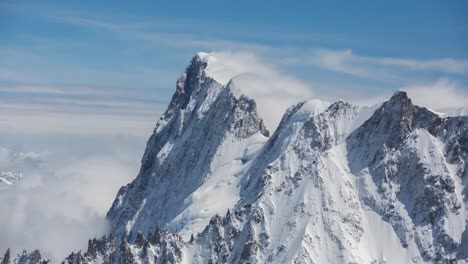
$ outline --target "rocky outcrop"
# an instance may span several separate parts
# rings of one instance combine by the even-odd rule
[[[3,264],[45,264],[50,263],[50,261],[46,259],[43,259],[39,250],[29,251],[25,250],[14,258],[12,259],[11,255],[10,254],[10,249],[7,249],[7,250],[1,262]]]
[[[128,242],[124,235],[121,239],[117,239],[112,235],[105,236],[100,239],[93,239],[88,241],[88,250],[84,253],[73,253],[63,261],[64,264],[93,263],[120,263],[124,264],[139,263],[181,263],[182,259],[182,255],[183,243],[181,237],[170,233],[158,226],[145,237],[142,233],[138,233],[134,243]]]

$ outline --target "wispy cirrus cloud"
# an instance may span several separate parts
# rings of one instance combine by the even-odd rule
[[[93,18],[80,16],[60,16],[49,16],[48,18],[58,22],[94,30],[98,30],[114,34],[126,39],[133,39],[146,41],[152,43],[156,43],[179,48],[196,48],[200,50],[219,50],[223,51],[228,50],[259,51],[263,51],[272,49],[271,47],[257,43],[251,42],[237,41],[211,36],[202,36],[184,31],[187,26],[197,25],[201,22],[187,21],[173,21],[170,23],[159,21],[147,21],[126,23],[122,23],[109,21],[105,21]],[[176,26],[180,24],[185,27]],[[199,25],[200,28],[206,25]],[[175,26],[178,30],[173,30]]]
[[[442,71],[440,72],[459,74],[468,75],[468,60],[458,60],[451,58],[432,59],[426,60],[407,59],[395,58],[379,58],[363,57],[363,60],[371,63],[372,64],[392,66],[397,66],[407,68],[413,70],[432,71]]]
[[[165,102],[148,99],[133,98],[128,96],[131,91],[123,89],[120,98],[117,91],[105,90],[96,88],[78,89],[71,87],[20,86],[22,87],[0,87],[0,130],[4,133],[22,133],[27,132],[32,134],[43,133],[88,134],[111,134],[132,135],[146,137],[150,132],[155,121],[165,108]]]
[[[17,96],[10,98],[6,98],[0,99],[2,103],[0,108],[4,110],[9,109],[38,111],[57,112],[64,112],[85,114],[92,113],[98,114],[102,112],[120,114],[139,114],[144,116],[149,115],[154,115],[153,110],[159,106],[166,103],[152,100],[137,99],[123,98],[125,99],[111,98],[104,98],[82,97],[78,98],[72,97],[65,97],[33,96],[27,95],[21,97]]]
[[[58,19],[63,23],[67,23],[77,26],[106,31],[130,39],[134,39],[181,48],[188,48],[212,51],[236,51],[253,52],[261,55],[274,63],[298,64],[304,67],[311,66],[318,67],[333,72],[341,73],[365,79],[376,80],[383,82],[397,83],[411,75],[408,71],[418,74],[424,74],[430,72],[434,72],[440,75],[445,74],[463,76],[468,76],[468,60],[447,57],[423,59],[371,56],[354,53],[351,49],[342,49],[308,48],[293,46],[281,46],[267,45],[252,41],[237,41],[211,36],[198,36],[184,31],[168,32],[167,26],[154,28],[149,21],[126,23],[117,23],[90,18],[76,17],[62,17]]]
[[[330,49],[318,47],[314,48],[290,45],[275,46],[274,44],[267,44],[253,40],[233,40],[219,34],[200,34],[188,29],[192,27],[199,28],[209,27],[201,21],[165,20],[157,20],[146,18],[136,18],[120,20],[116,20],[109,16],[103,18],[86,14],[67,13],[66,15],[58,12],[41,16],[55,22],[78,27],[113,34],[127,40],[142,41],[148,44],[159,44],[175,48],[182,49],[213,51],[246,51],[264,55],[270,60],[277,63],[299,64],[305,67],[312,66],[365,79],[383,81],[396,82],[404,78],[408,70],[415,73],[435,72],[439,74],[449,74],[463,76],[468,75],[468,60],[448,57],[420,59],[396,57],[372,56],[356,53],[349,49]],[[282,38],[290,38],[288,34],[282,34]],[[340,36],[332,36],[335,42]],[[314,36],[316,40],[325,36]]]
[[[108,94],[112,93],[119,92],[118,90],[123,90],[117,88],[107,89],[103,89],[84,87],[69,87],[47,86],[18,85],[20,86],[0,86],[0,93],[17,93],[26,94],[43,94],[60,95],[75,94],[73,95],[82,94],[88,95],[93,94]]]
[[[151,133],[157,118],[151,117],[149,114],[145,116],[139,115],[128,115],[116,113],[87,113],[67,112],[66,109],[61,112],[50,111],[46,108],[14,109],[2,109],[0,115],[0,128],[3,133],[13,134],[18,133],[34,135],[39,134],[48,134],[59,133],[72,136],[81,134],[88,135],[128,135],[144,137]],[[162,111],[154,110],[154,116],[158,116]]]
[[[402,70],[423,71],[435,71],[443,73],[453,74],[468,75],[468,60],[459,60],[452,58],[429,59],[423,60],[408,58],[374,57],[361,55],[353,53],[350,49],[341,50],[315,49],[305,59],[291,61],[306,64],[312,64],[329,70],[366,78],[376,78],[389,77],[391,72],[398,69]]]
[[[26,55],[17,57],[31,63],[24,67],[20,67],[13,63],[9,63],[3,67],[0,61],[0,79],[3,83],[7,82],[12,83],[17,87],[24,86],[18,89],[24,91],[26,86],[47,87],[67,86],[69,88],[73,86],[88,89],[86,86],[91,86],[108,87],[114,89],[120,89],[125,86],[135,90],[144,88],[156,90],[159,89],[167,89],[168,86],[172,86],[179,73],[172,72],[162,69],[157,69],[148,67],[125,65],[129,69],[115,70],[106,69],[100,71],[75,65],[68,65],[61,62],[52,61],[47,59],[43,60],[37,59],[33,56]],[[2,85],[6,90],[7,85]],[[7,86],[13,87],[11,84]]]

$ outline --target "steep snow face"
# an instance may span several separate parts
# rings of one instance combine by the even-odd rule
[[[208,222],[211,216],[217,213],[223,213],[239,200],[239,182],[242,177],[242,171],[247,167],[261,145],[266,141],[268,133],[256,111],[256,105],[254,101],[234,91],[233,87],[225,86],[208,76],[205,70],[211,62],[199,54],[194,58],[184,74],[177,80],[177,89],[168,108],[159,121],[147,145],[139,175],[134,181],[120,190],[107,216],[110,221],[112,233],[119,236],[127,232],[132,240],[138,232],[149,233],[157,223],[174,232],[180,232],[186,239],[192,234],[201,231]]]
[[[322,112],[313,112],[308,116],[300,109],[306,104],[300,104],[288,110],[280,125],[249,168],[241,193],[242,199],[237,205],[234,213],[228,212],[225,217],[215,216],[202,234],[191,244],[188,258],[197,263],[214,262],[225,263],[430,263],[454,260],[466,261],[467,236],[466,185],[467,120],[461,117],[442,119],[426,109],[412,105],[405,93],[397,93],[374,112],[367,109],[359,109],[343,102],[334,103]]]
[[[234,213],[229,212],[224,218],[214,217],[210,224],[190,247],[192,262],[200,263],[211,262],[248,263],[344,263],[350,262],[365,263],[378,259],[381,248],[369,250],[361,244],[369,221],[375,222],[375,216],[369,220],[360,205],[359,197],[346,161],[346,149],[343,143],[353,127],[360,126],[356,123],[372,114],[367,111],[343,102],[334,103],[324,110],[312,111],[310,106],[315,102],[305,102],[289,109],[275,132],[249,168],[241,194],[243,198],[238,204]],[[378,234],[382,225],[374,224],[367,237],[368,245],[372,245],[372,234]],[[392,249],[401,249],[396,242]],[[402,260],[407,254],[400,254]],[[405,253],[402,249],[397,253]]]
[[[390,223],[404,248],[416,248],[419,255],[415,260],[427,262],[440,262],[460,258],[459,248],[467,247],[462,240],[462,234],[466,228],[466,162],[468,123],[467,117],[442,118],[425,109],[413,105],[405,93],[401,92],[396,94],[387,102],[368,120],[348,138],[347,145],[351,170],[358,178],[361,198],[365,205],[381,216],[385,221]]]

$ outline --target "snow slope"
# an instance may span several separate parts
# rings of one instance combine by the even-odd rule
[[[320,114],[313,114],[307,118],[301,115],[301,104],[290,109],[278,128],[250,168],[241,201],[236,206],[236,211],[225,216],[215,218],[191,247],[192,256],[199,264],[209,261],[222,263],[445,263],[449,261],[466,261],[466,175],[465,171],[467,123],[467,118],[441,118],[427,110],[413,105],[404,92],[398,92],[371,115],[346,103],[337,102]],[[361,125],[359,120],[367,120]]]

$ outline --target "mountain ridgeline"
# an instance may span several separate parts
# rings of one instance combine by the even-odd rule
[[[86,252],[72,253],[63,263],[379,263],[468,263],[468,116],[441,116],[425,108],[414,105],[405,92],[398,91],[387,101],[375,107],[359,107],[343,101],[329,103],[313,100],[298,103],[287,110],[275,131],[270,135],[257,111],[256,102],[232,82],[223,85],[208,74],[210,53],[196,55],[177,82],[176,91],[167,109],[158,122],[147,144],[138,176],[130,183],[120,189],[107,215],[111,233],[99,239],[91,239]],[[32,259],[27,253],[11,259],[9,250],[2,263],[36,263],[42,260],[36,250]],[[35,260],[30,262],[22,262],[20,257]]]

